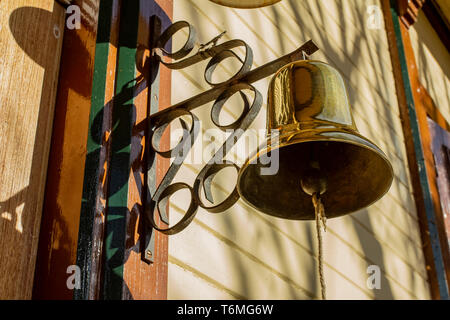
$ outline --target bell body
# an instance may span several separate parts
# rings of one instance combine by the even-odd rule
[[[389,190],[393,177],[392,167],[383,152],[374,144],[359,133],[352,116],[344,82],[339,72],[328,64],[319,61],[303,60],[286,65],[275,74],[270,83],[268,94],[267,119],[268,142],[248,159],[239,172],[238,190],[242,198],[253,207],[267,214],[283,218],[302,220],[314,219],[315,215],[311,199],[311,192],[308,188],[312,177],[318,177],[316,181],[325,209],[325,213],[328,218],[338,217],[361,209],[371,204],[380,198]],[[278,170],[269,174],[262,169],[275,164],[260,161],[262,156],[278,162]]]

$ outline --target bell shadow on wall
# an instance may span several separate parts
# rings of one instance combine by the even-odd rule
[[[53,13],[46,10],[34,7],[22,7],[13,11],[9,18],[9,28],[17,44],[27,55],[30,58],[45,70],[41,92],[42,92],[37,123],[35,143],[38,142],[44,131],[45,122],[50,116],[43,114],[43,108],[45,93],[51,89],[51,83],[49,77],[49,73],[47,70],[50,60],[41,49],[41,43],[37,43],[38,38],[36,35],[38,32],[52,35],[56,37],[55,34],[62,36],[56,26],[44,25],[39,22],[44,21],[53,21]],[[33,173],[43,165],[37,161],[39,150],[34,149],[33,158],[31,167],[30,184],[7,200],[2,202],[2,207],[5,211],[7,207],[16,208],[22,204],[26,204],[23,210],[24,214],[28,208],[26,198],[31,186],[35,185],[37,181],[37,176]],[[21,220],[17,217],[16,224],[22,224]],[[22,85],[17,82],[16,86]],[[14,211],[9,214],[14,215]],[[54,58],[59,60],[59,57]]]
[[[83,166],[80,160],[83,156],[77,147],[86,143],[83,132],[83,124],[88,121],[92,82],[85,76],[93,73],[93,53],[88,51],[89,39],[96,32],[94,23],[96,10],[86,11],[83,4],[81,8],[81,30],[64,28],[65,20],[63,20],[61,31],[49,29],[50,34],[63,38],[63,47],[59,69],[58,87],[53,118],[53,129],[48,164],[47,177],[40,231],[33,292],[33,299],[72,299],[73,291],[67,287],[65,279],[69,276],[66,272],[67,267],[75,263],[77,236],[78,215],[80,211],[81,188],[78,177],[72,179],[72,183],[68,184],[68,174],[77,173],[77,169]],[[82,3],[87,4],[89,9],[95,8],[95,3],[90,0],[86,0]],[[78,113],[77,117],[73,117],[74,113]],[[62,10],[66,10],[56,4]]]
[[[33,229],[37,221],[33,216],[41,213],[36,211],[40,207],[43,195],[35,193],[36,191],[44,193],[44,181],[42,173],[46,171],[48,157],[47,150],[50,139],[51,125],[53,117],[54,96],[56,89],[57,77],[59,66],[59,51],[64,23],[64,12],[58,8],[58,4],[54,4],[54,12],[34,7],[21,7],[14,10],[9,17],[9,29],[2,32],[10,31],[17,45],[22,49],[25,54],[44,70],[42,82],[32,84],[42,84],[38,113],[28,125],[36,128],[33,153],[30,168],[30,177],[27,185],[14,195],[2,202],[2,216],[10,217],[11,226],[16,226],[17,234],[17,240],[9,239],[13,242],[23,239],[23,234],[30,235],[38,231]],[[30,263],[30,257],[34,258],[36,253],[31,250],[36,247],[29,242],[21,253],[19,259],[9,261],[21,261],[24,266]],[[11,90],[15,87],[23,86],[23,83],[11,83]],[[29,76],[23,70],[23,77]],[[26,270],[33,270],[29,265]],[[16,73],[22,70],[11,70]],[[2,271],[11,269],[7,267]],[[11,44],[13,51],[15,46]],[[18,268],[17,264],[13,268]]]
[[[43,24],[32,23],[32,17],[40,16],[39,21],[53,21],[52,17],[54,13],[36,7],[22,7],[14,11],[10,18],[10,25],[17,42],[26,53],[43,68],[47,60],[40,53],[42,43],[38,42],[30,30],[37,30],[48,37],[63,38],[63,48],[59,66],[59,78],[52,81],[58,84],[54,114],[45,114],[40,107],[40,120],[43,115],[53,117],[53,127],[47,173],[47,177],[42,215],[33,291],[33,299],[72,299],[73,293],[66,285],[67,267],[74,264],[78,231],[73,221],[78,219],[80,200],[82,191],[76,181],[70,186],[64,183],[64,178],[81,166],[78,156],[80,152],[75,146],[86,144],[84,135],[80,133],[83,128],[83,117],[89,117],[89,109],[86,110],[86,100],[90,106],[91,83],[86,75],[93,74],[93,53],[88,51],[90,33],[96,33],[96,5],[95,0],[85,0],[80,2],[81,16],[81,30],[73,30],[65,28],[65,9],[55,2],[54,8],[61,12],[61,21],[57,24],[49,23],[44,29]],[[70,113],[79,112],[80,116],[75,120]],[[74,129],[74,123],[81,124],[78,128]],[[45,84],[48,73],[46,69],[44,80]],[[33,165],[32,174],[37,171]],[[80,103],[73,103],[75,98]],[[37,131],[42,132],[39,125]],[[54,56],[58,61],[60,57]],[[53,54],[58,51],[49,52]],[[71,130],[66,129],[67,125]]]

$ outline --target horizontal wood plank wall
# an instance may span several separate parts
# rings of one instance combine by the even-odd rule
[[[311,38],[321,49],[310,58],[326,61],[341,71],[349,89],[350,102],[356,123],[361,133],[371,139],[383,149],[394,167],[394,182],[388,194],[372,206],[349,216],[329,220],[325,240],[324,268],[329,299],[429,299],[430,295],[417,215],[414,201],[387,40],[381,10],[381,4],[377,1],[308,0],[304,1],[283,0],[275,5],[255,10],[242,10],[223,7],[208,1],[179,0],[174,3],[174,21],[187,20],[197,28],[200,43],[206,42],[221,32],[227,30],[223,40],[242,39],[252,47],[254,55],[254,68],[295,49]],[[313,223],[283,220],[264,215],[250,208],[241,200],[226,212],[212,215],[200,209],[193,223],[182,233],[169,237],[169,267],[168,298],[196,298],[305,299],[319,298],[320,290],[316,269],[316,236]],[[173,72],[172,102],[176,103],[208,88],[203,79],[205,62],[186,69]],[[177,221],[186,208],[189,198],[187,194],[180,192],[171,197],[171,223]],[[175,179],[192,183],[202,166],[201,162],[184,165]],[[381,270],[381,288],[375,291],[366,286],[368,265],[378,265]],[[214,184],[218,198],[234,187],[231,173],[215,178]],[[193,111],[202,121],[202,131],[214,128],[209,118],[211,103]],[[265,128],[265,106],[251,127],[256,130]],[[224,117],[229,120],[239,114],[238,106],[227,104]],[[269,78],[255,83],[255,87],[266,97]],[[218,72],[230,77],[233,72],[232,66],[218,66]],[[202,150],[197,142],[191,154],[201,154]],[[375,5],[375,18],[368,13],[368,5]],[[241,164],[246,155],[233,155]],[[178,47],[185,40],[180,37],[173,46]]]
[[[52,0],[14,0],[0,2],[0,138],[1,147],[0,154],[0,233],[1,237],[0,250],[0,299],[31,299],[46,177],[59,68],[60,55],[63,37],[65,10]]]
[[[99,0],[78,0],[73,3],[78,5],[82,10],[80,29],[72,29],[65,28],[60,70],[58,90],[48,170],[38,255],[33,295],[33,299],[72,299],[74,291],[68,288],[66,282],[68,277],[67,268],[76,264],[76,256],[83,184],[83,179],[87,149],[86,143],[89,130],[89,117],[91,105],[91,97],[96,38]]]

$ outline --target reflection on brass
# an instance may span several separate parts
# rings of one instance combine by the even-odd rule
[[[271,5],[280,1],[282,0],[209,0],[211,1],[218,4],[229,7],[248,9],[253,8],[257,8],[266,6]]]
[[[378,200],[389,190],[393,177],[393,171],[391,165],[382,151],[374,144],[359,133],[352,116],[344,83],[342,77],[338,71],[326,63],[312,60],[303,60],[286,65],[277,72],[271,81],[268,93],[267,126],[269,134],[278,130],[277,140],[272,138],[255,155],[249,158],[239,172],[238,190],[242,198],[253,207],[267,214],[287,219],[310,220],[316,218],[311,200],[310,190],[319,190],[324,205],[327,218],[338,217],[366,207]],[[276,152],[279,157],[279,169],[274,175],[261,175],[261,168],[272,165],[259,160],[270,151],[272,161],[276,161]]]

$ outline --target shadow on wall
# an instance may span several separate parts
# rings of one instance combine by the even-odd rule
[[[369,46],[369,32],[377,32],[385,34],[384,25],[380,29],[372,30],[368,29],[367,24],[368,15],[364,5],[359,7],[344,0],[337,0],[335,5],[330,10],[336,9],[336,20],[339,25],[339,37],[331,37],[325,26],[329,27],[328,20],[332,19],[324,9],[324,4],[314,1],[283,0],[280,4],[264,9],[271,11],[274,26],[269,27],[278,28],[286,18],[285,13],[280,10],[280,6],[287,8],[295,18],[292,23],[299,28],[294,32],[302,39],[309,39],[311,34],[318,35],[319,39],[312,38],[319,46],[322,53],[326,56],[329,63],[342,72],[349,91],[350,105],[357,109],[363,120],[367,121],[371,136],[381,135],[374,127],[389,127],[395,121],[399,121],[396,117],[397,110],[391,110],[396,107],[396,103],[387,101],[392,89],[382,75],[386,62],[381,52],[388,46]],[[395,299],[390,281],[386,276],[386,265],[384,249],[373,233],[374,227],[367,210],[363,210],[351,218],[352,223],[347,224],[347,228],[353,228],[358,239],[364,255],[367,266],[375,264],[381,268],[381,289],[372,291],[373,297],[377,299]],[[369,99],[376,96],[376,101],[372,101],[381,117],[377,118],[371,117],[366,108],[372,107],[359,105],[367,98],[354,98],[362,95],[361,89],[353,82],[359,77],[364,77],[371,86],[372,92],[368,94]],[[320,295],[320,289],[317,285],[315,259],[313,264],[308,265],[304,270],[297,270],[311,275],[311,281],[309,285],[316,297]],[[189,14],[199,29],[204,28],[209,24],[199,12],[193,1],[191,1]],[[250,298],[252,293],[251,289],[250,276],[241,271],[239,281],[241,289],[239,293]],[[277,247],[281,247],[282,242],[287,240],[281,238],[281,234],[272,228],[271,234],[264,233],[264,241],[270,241]],[[242,227],[231,218],[223,217],[228,234],[244,232]],[[285,262],[281,272],[289,275],[290,256],[281,249],[276,252],[278,260]],[[315,231],[305,227],[307,241],[304,245],[312,249],[316,240]],[[281,29],[277,29],[277,46],[286,52],[286,36]],[[362,69],[364,65],[369,65],[377,71],[381,70],[381,74],[369,79],[366,71]],[[237,270],[246,270],[238,255],[231,255],[228,259],[232,260]],[[397,139],[394,129],[383,131],[382,136],[388,142]],[[255,19],[247,22],[260,31],[263,25],[256,14]],[[229,16],[224,14],[221,20],[216,22],[221,26],[232,23]],[[260,48],[253,48],[256,54],[264,52],[267,48],[262,43]],[[400,182],[397,175],[391,188],[399,188]],[[293,299],[298,298],[295,291],[292,287],[288,295]],[[256,236],[253,244],[256,248],[261,245]],[[227,9],[223,9],[223,13],[238,14]],[[354,33],[355,26],[358,32],[356,37],[348,37]],[[414,280],[412,276],[410,286],[414,289]],[[353,15],[355,21],[350,20],[348,14]],[[378,122],[380,126],[372,126],[373,122]],[[378,105],[378,101],[383,101],[383,105]],[[201,25],[201,21],[205,21],[205,25]],[[311,24],[311,19],[317,23]],[[336,45],[339,39],[343,40]]]
[[[22,7],[13,11],[9,18],[9,27],[12,34],[17,43],[24,52],[35,62],[40,66],[46,68],[48,58],[44,54],[39,48],[36,42],[37,36],[30,31],[40,29],[37,27],[40,21],[48,21],[52,19],[52,12],[38,8],[32,7]],[[26,199],[29,187],[26,187],[11,197],[0,203],[1,217],[9,221],[15,221],[15,228],[18,232],[23,233],[22,213],[27,212]],[[41,32],[52,33],[48,25],[46,30]],[[46,72],[43,83],[46,83]],[[41,131],[38,126],[37,132]],[[25,208],[18,209],[23,205]],[[38,120],[38,124],[43,122]],[[32,185],[31,180],[29,185]],[[35,163],[34,158],[33,159],[33,163]]]
[[[49,102],[55,89],[54,85],[56,80],[58,55],[51,56],[48,52],[57,53],[58,40],[62,35],[59,25],[61,13],[56,10],[53,12],[34,7],[21,7],[14,10],[9,16],[9,30],[5,29],[1,32],[10,32],[14,38],[16,43],[24,53],[44,70],[43,78],[38,84],[42,83],[42,88],[31,87],[30,89],[41,93],[37,115],[30,116],[31,122],[27,124],[32,128],[36,127],[31,165],[23,169],[30,172],[30,178],[27,185],[13,195],[8,195],[4,184],[2,194],[7,197],[0,204],[0,228],[5,230],[5,236],[9,238],[1,247],[0,256],[8,256],[8,259],[0,259],[0,269],[2,273],[9,274],[12,278],[6,280],[7,284],[1,282],[2,292],[2,298],[25,298],[30,292],[31,284],[22,279],[32,279],[34,267],[29,264],[34,263],[36,243],[36,225],[40,225],[36,215],[40,216],[41,201],[42,194],[35,191],[43,191],[42,186],[45,182],[42,172],[46,171],[47,164],[46,144],[49,133],[48,129],[51,117],[48,112],[52,110]],[[21,73],[25,77],[32,76],[32,69],[30,64],[30,69],[11,70],[13,76]],[[28,89],[22,88],[23,83],[9,83],[9,93]],[[26,244],[21,250],[15,251],[8,247],[18,243]],[[17,277],[17,281],[10,281],[19,269],[25,274],[21,277]],[[10,127],[10,132],[20,132],[24,128]],[[22,101],[14,101],[15,96],[11,94],[10,100],[17,105]],[[10,52],[17,52],[14,44],[10,44]],[[22,150],[15,155],[21,157],[26,150]],[[12,103],[1,107],[16,108]],[[18,141],[20,148],[24,148],[24,141]],[[24,181],[17,180],[17,185],[24,184]],[[9,190],[13,190],[14,186],[9,186]],[[24,60],[24,65],[30,62]],[[3,79],[3,81],[10,81],[10,79]]]
[[[361,47],[366,45],[364,31],[351,44],[347,41],[343,41],[345,55],[335,49],[334,40],[330,38],[320,25],[329,18],[323,11],[323,7],[313,2],[303,2],[284,0],[283,4],[294,14],[299,33],[305,40],[314,30],[320,35],[320,39],[312,39],[322,46],[321,50],[329,60],[332,65],[342,69],[348,69],[352,72],[361,72],[357,67],[363,63],[368,63],[378,69],[383,62],[380,58],[380,48],[374,50],[367,48],[370,61],[361,61]],[[48,62],[41,52],[36,51],[37,45],[33,31],[37,29],[33,23],[36,15],[47,21],[51,21],[52,12],[30,7],[24,7],[15,11],[10,19],[10,27],[18,43],[29,56],[44,68]],[[133,226],[137,217],[137,212],[131,212],[125,207],[120,206],[109,208],[109,213],[119,215],[120,219],[111,221],[106,230],[113,240],[110,244],[112,249],[118,248],[122,250],[139,250],[135,243],[126,238],[126,232],[122,228],[127,217],[133,221],[128,221],[128,227]],[[114,107],[116,111],[115,120],[124,120],[117,122],[117,126],[113,126],[116,134],[120,132],[131,132],[130,123],[134,125],[135,106],[126,102],[132,97],[137,95],[136,90],[141,87],[137,84],[131,88],[125,87],[116,97]],[[132,166],[134,174],[141,171],[140,165],[135,162],[141,150],[140,137],[132,136],[130,141],[117,141],[116,145],[112,146],[112,152],[117,166],[124,167]],[[360,228],[353,225],[365,255],[370,257],[384,271],[383,248],[375,238],[362,232]],[[27,192],[27,187],[3,203],[3,207],[8,208],[16,208],[25,203],[23,211],[25,215],[30,210],[25,200]],[[347,39],[347,29],[350,24],[343,9],[347,4],[342,0],[337,2],[338,13],[341,24],[341,39]],[[374,298],[390,299],[394,297],[388,280],[383,276],[381,291],[374,290]],[[113,269],[122,266],[129,253],[123,251],[108,257],[108,268]],[[111,196],[119,191],[128,181],[129,176],[127,171],[124,176],[116,176],[116,180],[111,183]],[[314,295],[319,296],[319,290],[316,286],[315,276],[316,272],[315,265],[311,264],[307,269],[297,271],[306,273],[311,275],[311,286],[314,290]],[[249,281],[250,277],[242,271],[239,280],[242,286],[242,295],[250,294],[250,289],[252,285]],[[281,272],[288,274],[289,270],[290,257],[282,249],[276,253],[281,261],[285,262]],[[382,96],[391,90],[379,77],[375,77],[375,90]],[[272,241],[279,248],[284,240],[276,230],[272,230],[272,235],[264,235],[265,241]],[[309,228],[304,228],[307,235],[306,247],[312,248],[315,241],[315,232]],[[302,27],[308,23],[304,17],[314,11],[320,14],[313,18],[319,22],[314,25],[308,24],[306,28]],[[77,87],[79,82],[74,80],[73,89],[86,97],[91,93],[83,87]],[[36,141],[40,132],[44,132],[42,121],[49,116],[40,113],[39,117]],[[392,121],[393,114],[382,107],[378,108],[387,121]],[[40,159],[33,157],[32,172],[37,172],[41,167]],[[356,12],[355,16],[361,26],[365,24],[365,12]],[[285,36],[279,31],[277,35],[279,47],[285,49]],[[271,7],[275,22],[279,23],[283,18],[275,7]],[[246,270],[237,256],[232,260],[238,270]],[[242,228],[237,230],[238,226],[228,219],[227,229],[236,229],[235,232],[243,232]],[[357,92],[350,90],[349,95],[351,105],[355,105]],[[98,150],[88,154],[88,158],[98,160]],[[57,33],[53,25],[48,25],[48,33],[53,34]],[[37,175],[31,175],[30,187],[37,182]],[[372,230],[370,218],[364,220],[365,226]],[[132,144],[130,153],[121,151],[128,144]],[[86,63],[85,53],[81,52],[80,63]],[[198,17],[197,21],[203,21],[193,8],[192,17]],[[140,132],[139,123],[133,127],[133,133]],[[64,221],[60,221],[62,234],[65,234]],[[293,288],[289,294],[291,298],[296,298],[296,294]],[[351,74],[346,73],[346,82],[351,87],[349,80]],[[50,82],[45,78],[49,76],[46,71],[44,81],[44,86]],[[69,252],[61,252],[61,256],[69,257]],[[103,136],[98,138],[98,144],[102,143]],[[251,24],[258,24],[260,20],[256,19]],[[260,52],[266,48],[260,48],[254,52]],[[360,107],[359,112],[364,113],[364,109]],[[385,134],[393,134],[388,129]],[[369,121],[382,121],[376,118]],[[141,181],[140,177],[136,177],[136,181]],[[254,245],[259,245],[256,238]],[[120,284],[123,279],[116,279]],[[387,136],[388,141],[394,138]],[[366,210],[361,214],[368,215]],[[14,216],[13,209],[9,213]],[[95,126],[101,125],[94,121]],[[86,193],[83,198],[89,198]],[[62,251],[66,250],[63,246]]]
[[[390,284],[390,281],[386,277],[385,263],[383,249],[381,245],[367,230],[371,230],[373,229],[368,210],[360,210],[357,214],[360,219],[364,221],[364,227],[362,227],[362,223],[352,216],[352,223],[360,242],[363,252],[370,258],[366,258],[368,264],[373,264],[378,266],[381,272],[380,285],[380,289],[371,289],[374,295],[374,299],[378,299],[385,300],[394,298]],[[370,253],[370,256],[367,254]]]
[[[360,64],[368,64],[380,69],[383,62],[381,58],[381,46],[377,46],[377,50],[375,51],[368,47],[367,40],[368,35],[363,31],[353,39],[353,44],[349,41],[341,41],[343,53],[337,51],[333,42],[337,41],[328,36],[326,30],[320,28],[318,24],[314,26],[308,26],[311,28],[315,27],[320,37],[317,41],[324,46],[320,48],[331,64],[336,67],[343,75],[348,89],[350,106],[354,108],[358,108],[360,112],[365,112],[365,108],[357,105],[355,96],[361,94],[356,86],[354,88],[350,82],[352,75],[342,71],[347,69],[353,73],[357,73]],[[365,256],[370,258],[382,271],[381,290],[373,290],[375,299],[394,299],[389,282],[384,275],[385,265],[383,254],[383,249],[380,243],[371,235],[362,233],[361,228],[355,226],[356,220],[353,215],[352,222]],[[338,20],[341,26],[339,39],[348,39],[348,29],[352,23],[347,17],[348,13],[344,12],[344,8],[349,4],[344,0],[337,0],[335,8],[337,8]],[[357,20],[357,29],[369,32],[385,32],[384,27],[380,30],[367,30],[366,24],[367,12],[360,12],[356,10],[356,6],[353,5],[354,11],[350,12]],[[323,8],[318,2],[304,2],[306,9],[311,12],[319,12],[319,16],[313,17],[323,25],[327,18]],[[387,87],[386,82],[380,80],[380,77],[374,77],[375,81],[375,89],[382,96],[387,94],[391,88]],[[293,0],[288,1],[291,10],[295,14],[297,23],[302,26],[302,16],[297,9],[299,4]],[[381,111],[388,123],[394,122],[393,115],[396,113],[390,112],[385,108],[379,106],[376,110]],[[362,210],[360,214],[368,216],[365,220],[365,227],[373,231],[373,227],[367,210]],[[366,45],[369,53],[369,61],[364,61],[361,54],[362,46]],[[385,140],[390,141],[395,137],[387,136]],[[386,130],[384,134],[392,134],[392,130]],[[395,180],[391,188],[396,188],[396,182]],[[371,122],[381,120],[375,119],[370,119]]]
[[[149,88],[155,79],[149,77],[154,75],[149,64],[144,65],[140,59],[145,57],[142,53],[142,48],[148,48],[148,36],[143,41],[138,35],[140,26],[148,26],[150,15],[159,14],[164,28],[171,22],[155,1],[132,0],[128,2],[126,7],[122,7],[120,14],[121,23],[118,42],[119,64],[116,79],[116,86],[114,98],[104,105],[102,100],[94,107],[97,111],[89,129],[92,147],[87,156],[83,197],[82,216],[87,216],[80,227],[80,233],[83,238],[79,245],[78,259],[86,266],[83,274],[85,286],[89,287],[91,263],[100,263],[91,257],[92,241],[102,241],[103,260],[101,267],[104,272],[100,291],[102,299],[134,299],[133,295],[124,278],[126,264],[132,252],[141,254],[145,247],[145,237],[143,233],[144,207],[141,203],[148,205],[150,198],[145,188],[144,173],[156,158],[148,157],[144,137],[148,129],[147,118],[141,121],[137,120],[137,109],[132,100]],[[105,234],[98,234],[99,230],[92,231],[97,210],[104,212],[106,217],[103,228]],[[131,189],[137,190],[140,203],[130,203]],[[141,294],[135,285],[133,288],[138,295]],[[106,203],[97,200],[99,194]],[[136,68],[141,75],[136,78]],[[127,185],[134,180],[135,186]],[[105,42],[98,38],[97,42]],[[131,52],[137,54],[132,57]],[[83,293],[78,296],[83,298]]]

